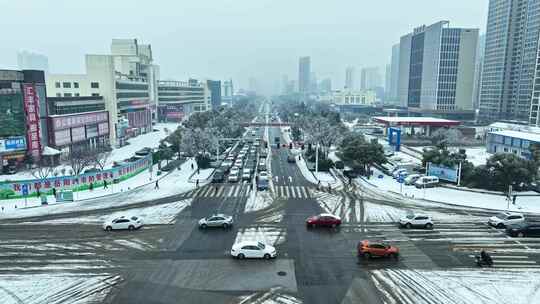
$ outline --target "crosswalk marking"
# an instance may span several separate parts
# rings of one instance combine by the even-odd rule
[[[286,195],[284,196],[289,197],[289,189],[290,188],[286,187],[285,188]]]
[[[202,197],[213,198],[237,198],[248,197],[252,192],[257,191],[251,184],[227,184],[225,185],[215,185],[202,187],[183,194],[183,197],[188,198]],[[281,198],[300,199],[306,199],[311,197],[309,188],[302,186],[275,186],[273,191],[276,196]]]
[[[291,196],[292,198],[296,198],[296,194],[294,190],[294,187],[291,187],[290,192],[291,192]]]

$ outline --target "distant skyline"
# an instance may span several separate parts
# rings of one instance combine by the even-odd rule
[[[142,2],[134,6],[134,1],[120,0],[111,1],[97,0],[90,2],[59,0],[54,2],[33,0],[21,1],[0,0],[0,6],[5,13],[0,21],[4,29],[0,54],[0,68],[17,68],[17,51],[25,48],[48,56],[51,73],[84,73],[84,54],[109,54],[111,38],[136,38],[143,43],[151,43],[155,61],[161,68],[161,78],[184,80],[190,77],[234,80],[237,88],[248,88],[250,77],[254,77],[265,93],[274,88],[284,73],[294,80],[297,76],[299,56],[311,56],[311,69],[319,79],[328,78],[340,86],[345,82],[345,68],[352,65],[358,70],[363,67],[376,66],[383,68],[389,63],[392,45],[399,41],[400,36],[423,24],[429,24],[442,20],[449,20],[453,26],[478,28],[484,33],[487,19],[488,0],[420,0],[398,1],[392,0],[366,1],[340,0],[319,3],[305,0],[288,1],[282,0],[236,0],[162,1]]]

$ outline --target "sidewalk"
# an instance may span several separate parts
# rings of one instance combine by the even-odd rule
[[[114,193],[108,193],[109,189],[96,189],[92,191],[83,191],[92,195],[102,194],[102,196],[94,196],[85,198],[81,192],[74,194],[76,202],[55,202],[51,202],[43,207],[35,197],[32,201],[28,200],[28,206],[24,208],[24,200],[13,200],[19,203],[13,204],[12,200],[8,201],[3,201],[1,205],[5,208],[0,211],[0,219],[5,219],[20,218],[89,210],[105,209],[111,207],[128,205],[182,193],[195,189],[195,184],[189,182],[189,178],[193,172],[190,167],[194,160],[188,160],[181,165],[180,171],[177,169],[166,175],[161,175],[158,183],[159,189],[156,189],[155,178],[150,182],[148,172],[143,172],[124,183],[128,183],[136,179],[143,182],[136,187],[132,187],[127,184],[120,184],[114,185]],[[199,187],[207,183],[200,183]],[[153,171],[154,176],[157,169]]]

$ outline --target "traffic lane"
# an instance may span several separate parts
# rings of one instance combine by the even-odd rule
[[[322,213],[323,211],[317,202],[311,199],[297,200],[286,205],[286,212],[283,220],[287,227],[287,242],[282,246],[288,257],[295,260],[297,284],[299,292],[305,303],[341,303],[351,288],[351,284],[356,277],[362,277],[362,265],[358,263],[355,253],[357,238],[343,233],[340,229],[327,229],[323,228],[309,229],[305,226],[305,221],[308,216]],[[361,297],[368,293],[370,298],[374,298],[372,293],[377,293],[375,286],[369,286],[369,292],[361,292],[356,302],[362,301]]]

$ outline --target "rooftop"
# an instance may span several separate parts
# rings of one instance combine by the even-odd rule
[[[372,117],[374,121],[387,124],[402,125],[423,125],[444,126],[459,125],[461,122],[454,120],[450,120],[438,118],[428,117],[387,117],[380,116],[376,117]]]
[[[540,143],[540,133],[530,133],[517,131],[507,130],[503,130],[505,131],[501,131],[489,132],[490,134],[501,135],[503,136],[517,138],[531,141]]]

